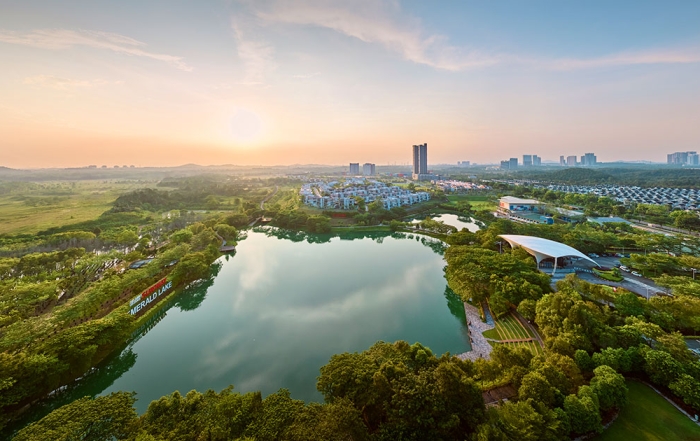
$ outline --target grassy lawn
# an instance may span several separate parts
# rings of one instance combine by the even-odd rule
[[[0,195],[0,234],[35,233],[45,229],[94,219],[110,208],[112,203],[119,195],[135,189],[155,186],[155,183],[98,181],[79,181],[77,182],[50,182],[39,184],[28,184],[23,188]]]
[[[450,203],[451,204],[456,205],[457,202],[463,201],[467,201],[470,203],[474,210],[480,210],[484,209],[493,210],[497,209],[497,204],[494,196],[478,195],[470,195],[448,195],[447,197]]]
[[[628,405],[624,408],[616,421],[600,436],[593,439],[600,441],[626,440],[643,441],[667,441],[696,440],[700,439],[700,427],[691,421],[655,392],[644,384],[633,381],[628,381]]]
[[[508,340],[534,338],[531,332],[520,324],[520,323],[515,317],[509,314],[495,321],[496,328],[492,330],[486,331],[482,334],[486,337],[499,340]],[[541,353],[542,349],[536,341],[532,341],[528,342],[517,342],[501,343],[508,346],[515,347],[526,347],[535,354]]]

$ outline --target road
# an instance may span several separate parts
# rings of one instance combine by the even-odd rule
[[[276,186],[274,192],[263,199],[260,204],[260,209],[263,210],[264,210],[264,203],[268,201],[270,199],[275,196],[275,195],[278,191],[278,186]]]
[[[643,277],[638,277],[626,272],[622,272],[624,279],[622,282],[613,282],[598,278],[592,274],[579,272],[577,277],[592,283],[616,287],[621,287],[627,290],[635,293],[645,298],[653,297],[659,293],[666,293],[667,289],[660,286],[655,283],[650,279]],[[619,258],[613,257],[602,257],[592,259],[602,266],[612,268],[619,263]]]

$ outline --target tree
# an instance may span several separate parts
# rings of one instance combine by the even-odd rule
[[[131,245],[135,244],[138,240],[138,235],[132,230],[124,229],[117,237],[117,242],[122,245]]]
[[[475,439],[481,441],[507,441],[511,440],[534,441],[549,441],[560,440],[569,432],[567,422],[562,420],[566,419],[566,414],[560,414],[536,403],[531,400],[525,401],[507,402],[496,408],[489,409],[489,417],[487,422],[479,426]]]
[[[19,431],[13,439],[18,441],[71,440],[100,440],[127,439],[133,432],[134,426],[137,421],[137,415],[133,406],[135,402],[135,393],[117,392],[109,395],[95,398],[84,397],[53,411],[49,415]]]
[[[170,239],[172,242],[177,244],[184,243],[189,243],[193,236],[194,236],[192,232],[188,229],[181,229],[171,234]]]
[[[584,386],[579,389],[578,395],[568,395],[564,401],[564,410],[567,414],[570,425],[572,434],[577,436],[592,432],[602,432],[602,428],[598,398],[594,391],[588,386]]]
[[[464,362],[451,357],[436,358],[430,350],[419,344],[410,345],[400,341],[393,344],[378,342],[362,354],[335,354],[328,364],[322,367],[317,386],[327,402],[332,404],[344,399],[349,400],[360,413],[370,432],[378,432],[381,439],[452,439],[463,438],[474,430],[484,417],[484,405],[480,390],[467,374]]]
[[[682,373],[682,366],[669,353],[650,349],[643,353],[645,364],[644,369],[654,383],[665,386],[667,386],[678,378]]]
[[[682,398],[685,403],[696,409],[700,409],[700,382],[695,378],[687,374],[684,374],[669,384],[669,388],[677,395]]]
[[[207,258],[202,252],[185,255],[178,263],[171,274],[171,278],[175,286],[190,282],[206,276],[209,271],[209,266]]]
[[[517,310],[523,317],[530,321],[534,320],[536,316],[536,301],[531,299],[525,299],[518,305]]]
[[[539,401],[549,407],[553,407],[555,400],[555,391],[544,376],[540,372],[532,371],[523,377],[520,388],[518,390],[518,396],[521,401],[525,401],[531,399],[535,401]]]
[[[618,409],[622,408],[627,403],[627,388],[624,377],[616,372],[611,367],[603,365],[594,369],[594,377],[591,379],[590,386],[598,397],[601,411],[606,411],[613,408]]]
[[[219,208],[220,204],[219,200],[218,199],[215,195],[210,195],[205,198],[205,206],[206,206],[208,210],[215,210]]]
[[[690,230],[696,230],[700,229],[700,218],[696,213],[688,211],[676,211],[671,213],[671,215],[674,219],[674,225],[678,228]]]

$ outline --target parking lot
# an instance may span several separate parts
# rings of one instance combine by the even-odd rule
[[[660,293],[665,294],[668,289],[658,286],[653,280],[643,277],[634,276],[629,272],[621,272],[625,280],[621,282],[613,282],[601,279],[589,273],[578,273],[578,277],[589,282],[599,284],[616,287],[620,287],[646,298],[652,297]],[[597,263],[604,267],[612,268],[620,264],[620,257],[598,257],[593,259]]]

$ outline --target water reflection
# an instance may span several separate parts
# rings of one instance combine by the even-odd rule
[[[319,370],[335,353],[363,351],[379,340],[421,342],[438,354],[464,352],[470,348],[460,300],[447,288],[443,273],[442,242],[426,236],[402,233],[355,233],[344,235],[312,235],[264,227],[249,233],[247,238],[239,242],[236,257],[224,256],[217,261],[209,278],[175,296],[135,334],[125,350],[96,369],[93,381],[87,376],[75,385],[88,395],[105,394],[118,390],[137,391],[137,410],[144,411],[150,401],[177,390],[186,393],[190,390],[222,389],[232,383],[241,392],[260,390],[265,396],[283,387],[290,390],[294,398],[310,401],[322,400],[315,387]],[[71,400],[51,402],[49,409]]]

